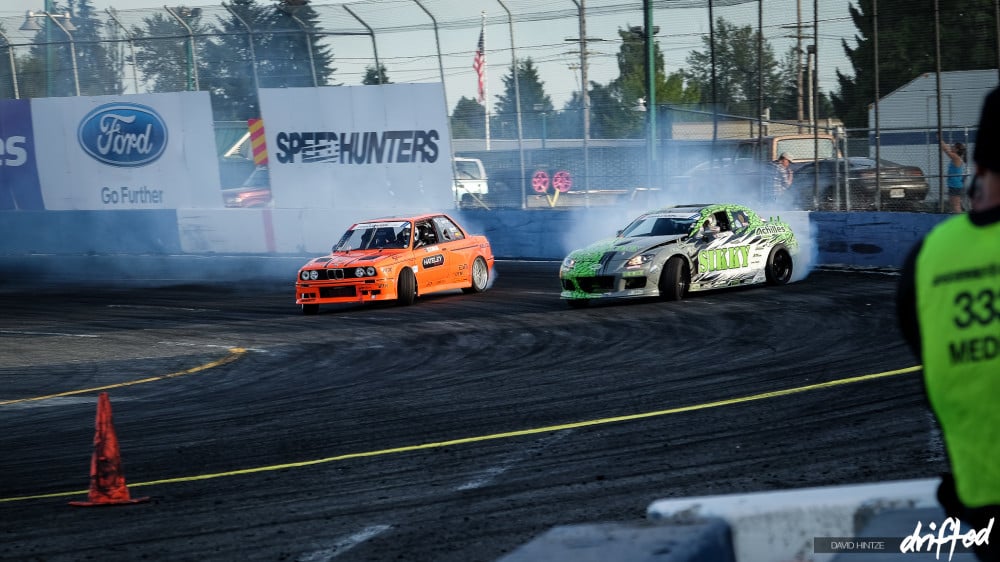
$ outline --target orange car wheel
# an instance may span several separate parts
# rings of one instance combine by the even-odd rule
[[[319,304],[302,304],[301,307],[302,313],[305,315],[314,315],[318,313],[319,309]]]
[[[471,272],[471,286],[463,289],[464,293],[479,293],[486,290],[489,278],[489,270],[487,265],[485,259],[480,256],[473,261]]]
[[[400,270],[397,282],[397,304],[407,306],[414,303],[416,296],[416,280],[413,271],[408,266]]]

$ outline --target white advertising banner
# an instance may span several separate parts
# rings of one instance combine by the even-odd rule
[[[443,87],[440,83],[304,88],[260,89],[259,95],[267,148],[273,204],[277,208],[320,208],[405,214],[445,209],[453,206],[451,151]]]
[[[111,96],[45,98],[31,100],[31,109],[39,178],[45,210],[116,210],[139,209],[216,208],[223,206],[210,98],[207,91]]]

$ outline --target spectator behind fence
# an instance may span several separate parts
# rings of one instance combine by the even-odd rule
[[[1000,88],[989,93],[983,106],[973,160],[977,168],[970,188],[971,212],[946,219],[917,244],[903,264],[897,298],[898,319],[903,336],[922,363],[925,393],[942,430],[950,471],[943,475],[937,496],[948,517],[960,518],[979,532],[992,526],[1000,515],[1000,383],[1000,205]],[[1000,525],[985,544],[975,546],[980,561],[1000,561]]]
[[[962,198],[962,192],[967,174],[966,167],[966,146],[962,143],[956,143],[952,145],[947,144],[942,139],[941,144],[941,149],[949,159],[946,184],[948,190],[951,209],[952,213],[960,213],[963,211],[961,202]]]
[[[776,161],[772,162],[772,177],[770,198],[770,202],[778,202],[792,185],[793,177],[793,172],[790,167],[791,163],[790,156],[787,152],[783,152]]]

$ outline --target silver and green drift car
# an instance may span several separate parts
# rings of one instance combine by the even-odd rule
[[[788,224],[776,218],[765,221],[754,211],[744,206],[727,204],[673,206],[648,212],[635,219],[614,238],[599,241],[570,253],[560,267],[561,297],[571,306],[585,306],[591,299],[642,297],[659,297],[665,300],[679,300],[689,292],[764,283],[779,285],[787,283],[792,278],[793,262],[799,248],[793,232]]]

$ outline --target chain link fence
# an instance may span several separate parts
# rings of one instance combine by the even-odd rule
[[[352,85],[385,82],[444,82],[455,155],[481,158],[490,177],[490,195],[473,205],[488,207],[566,207],[632,202],[650,205],[693,197],[704,201],[734,195],[718,184],[741,184],[730,176],[695,189],[690,176],[700,166],[737,165],[736,140],[791,135],[832,136],[840,150],[829,162],[798,163],[795,205],[808,209],[864,209],[942,212],[950,207],[941,141],[964,144],[971,155],[980,101],[997,82],[999,0],[956,0],[945,8],[927,0],[878,16],[879,1],[865,3],[865,10],[844,3],[795,0],[563,0],[540,4],[532,0],[364,0],[339,4],[293,0],[265,4],[246,0],[202,6],[97,10],[46,0],[44,11],[0,15],[0,98],[111,95],[204,89],[212,94],[224,187],[238,187],[254,169],[246,154],[226,156],[246,132],[246,120],[258,116],[256,88]],[[679,94],[648,109],[646,100],[627,95],[625,53],[649,20],[665,73],[691,83],[699,77],[712,76],[693,102]],[[478,104],[473,59],[481,31],[485,37],[487,104]],[[897,27],[921,14],[932,24],[921,32],[899,36]],[[777,93],[763,90],[774,67],[783,72]],[[761,149],[752,155],[761,170],[774,155]],[[750,53],[737,50],[743,29],[750,30]],[[884,77],[879,92],[869,86],[878,74]],[[523,76],[525,58],[532,76]]]

